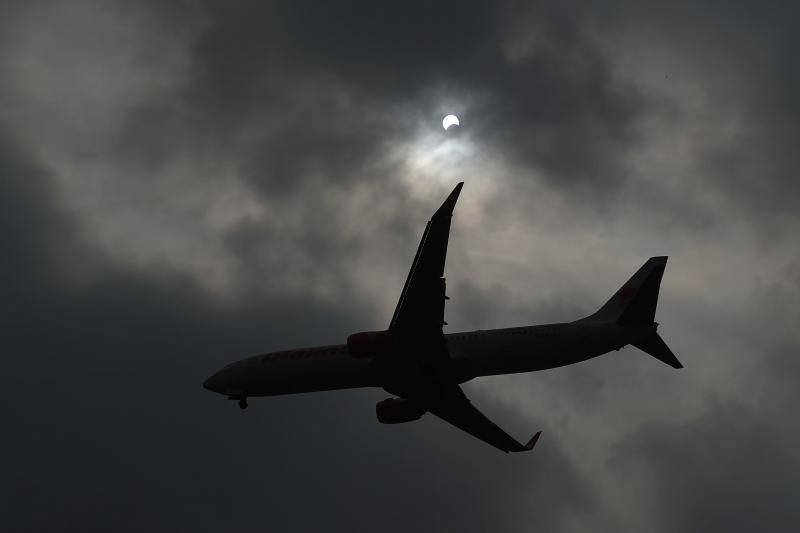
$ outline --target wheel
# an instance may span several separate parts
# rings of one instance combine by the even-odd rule
[[[243,398],[238,401],[238,405],[242,410],[247,409],[248,405],[246,398]]]

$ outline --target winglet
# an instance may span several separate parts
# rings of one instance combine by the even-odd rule
[[[509,449],[505,449],[506,453],[513,452],[520,452],[529,451],[533,449],[538,441],[542,432],[541,430],[536,432],[530,440],[524,446],[520,443],[516,442],[516,446]]]
[[[525,451],[529,451],[533,449],[537,442],[542,432],[541,430],[536,432],[536,433],[528,442],[524,447]]]
[[[451,193],[436,212],[433,216],[432,219],[443,216],[452,216],[453,211],[461,190],[463,186],[464,182],[459,182]]]

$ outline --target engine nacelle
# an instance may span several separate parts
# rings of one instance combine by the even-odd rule
[[[419,419],[426,413],[425,409],[408,400],[399,398],[389,398],[376,404],[376,414],[379,422],[385,424],[395,424],[408,422]]]

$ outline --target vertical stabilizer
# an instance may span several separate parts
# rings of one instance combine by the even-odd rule
[[[584,319],[585,321],[615,322],[622,324],[649,324],[654,322],[660,284],[667,260],[667,256],[651,257],[618,291],[617,291],[599,311]]]

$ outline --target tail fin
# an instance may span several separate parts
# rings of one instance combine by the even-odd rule
[[[631,343],[638,348],[674,368],[683,368],[683,366],[656,331],[658,325],[654,320],[660,284],[667,261],[667,256],[651,257],[611,298],[599,311],[582,320],[600,322],[613,322],[626,325],[652,325],[652,330],[643,337]]]
[[[651,257],[595,314],[583,319],[587,321],[614,322],[622,324],[652,324],[654,320],[660,284],[667,260],[667,256]]]

